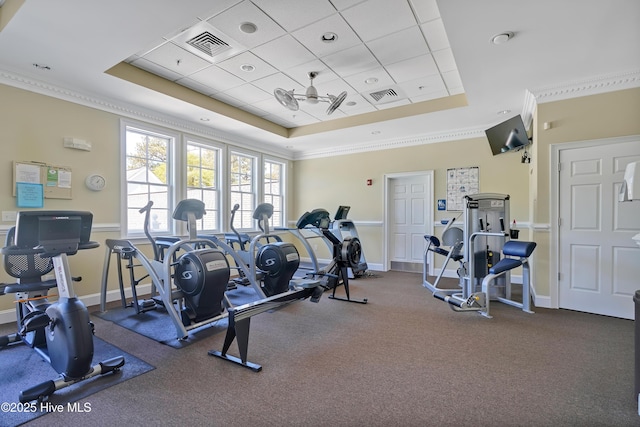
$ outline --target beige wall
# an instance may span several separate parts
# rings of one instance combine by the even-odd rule
[[[533,232],[533,238],[538,244],[532,265],[535,276],[535,289],[537,295],[549,296],[550,280],[557,280],[550,275],[552,261],[549,230],[544,228],[550,225],[550,199],[551,195],[550,182],[550,161],[551,145],[569,142],[575,142],[634,135],[640,135],[640,88],[633,89],[540,104],[537,108],[537,113],[534,119],[533,174],[530,205],[533,216],[533,222],[541,226]],[[544,122],[551,123],[551,129],[543,130]]]
[[[290,179],[288,215],[294,220],[307,210],[323,207],[333,214],[339,204],[351,205],[350,219],[366,223],[358,227],[368,263],[382,264],[384,208],[384,174],[434,170],[435,199],[446,198],[446,168],[480,166],[480,191],[511,194],[511,216],[522,223],[545,224],[549,222],[549,144],[636,134],[640,134],[640,89],[623,91],[539,105],[534,122],[533,160],[530,165],[520,163],[519,152],[492,157],[486,139],[480,138],[293,162]],[[0,142],[2,149],[0,168],[5,183],[0,188],[0,211],[17,211],[11,189],[13,160],[41,161],[71,167],[73,171],[73,200],[46,199],[44,208],[89,210],[94,213],[94,224],[119,224],[120,210],[120,174],[119,119],[117,115],[0,84]],[[99,293],[104,248],[100,248],[84,252],[70,259],[73,275],[83,275],[83,281],[76,287],[80,296]],[[539,244],[534,261],[536,290],[539,295],[548,295],[549,232],[535,230],[531,236]],[[84,178],[95,171],[107,177],[107,188],[98,194],[85,189]],[[62,140],[66,135],[91,141],[94,146],[91,152],[63,148]],[[119,233],[103,229],[94,229],[93,239],[102,243],[107,237],[119,237]],[[11,309],[14,305],[8,297],[0,298],[0,311]],[[554,127],[547,131],[541,130],[544,121],[551,121]],[[436,220],[452,215],[435,210]],[[10,280],[2,270],[0,280]],[[366,186],[366,179],[373,179],[373,186]],[[2,229],[8,228],[12,223],[2,222]]]
[[[511,217],[520,222],[528,222],[529,179],[530,165],[521,163],[520,153],[508,153],[493,157],[485,137],[431,144],[394,149],[294,162],[294,174],[296,185],[293,192],[294,218],[315,208],[325,208],[333,215],[339,204],[352,206],[348,217],[355,221],[368,264],[382,265],[383,261],[384,221],[384,188],[385,174],[425,171],[434,171],[434,199],[446,199],[446,172],[448,168],[478,166],[480,177],[480,192],[509,194],[511,198]],[[434,205],[435,219],[452,218],[456,213],[436,210]],[[373,180],[373,186],[367,186],[365,181],[369,178]]]

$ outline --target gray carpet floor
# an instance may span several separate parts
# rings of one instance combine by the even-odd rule
[[[94,319],[101,338],[154,366],[154,370],[98,392],[80,401],[91,403],[91,413],[51,413],[31,421],[28,426],[190,425],[195,426],[354,426],[640,426],[634,394],[634,321],[561,310],[535,308],[535,315],[498,303],[492,305],[493,320],[471,313],[457,313],[427,292],[416,273],[386,272],[350,281],[352,296],[370,300],[366,306],[323,298],[317,305],[306,300],[252,318],[248,360],[262,364],[263,370],[259,374],[208,355],[207,351],[221,349],[225,333],[215,334],[178,350],[99,318]]]

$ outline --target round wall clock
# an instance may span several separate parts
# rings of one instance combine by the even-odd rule
[[[88,188],[93,191],[100,191],[104,189],[106,185],[106,179],[102,175],[98,174],[92,174],[86,177],[85,183]]]

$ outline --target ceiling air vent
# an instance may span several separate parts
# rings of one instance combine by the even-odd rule
[[[174,43],[210,62],[216,63],[246,50],[241,44],[218,30],[204,20],[182,32],[172,39]]]
[[[397,87],[393,87],[373,92],[368,94],[374,104],[382,104],[397,101],[406,98],[406,95]]]
[[[217,37],[209,32],[205,32],[187,41],[186,43],[191,46],[201,51],[211,57],[214,57],[219,54],[230,48],[229,44],[223,40]]]

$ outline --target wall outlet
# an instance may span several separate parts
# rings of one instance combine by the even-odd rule
[[[15,211],[2,211],[2,221],[5,222],[15,222],[17,218],[17,212]]]

